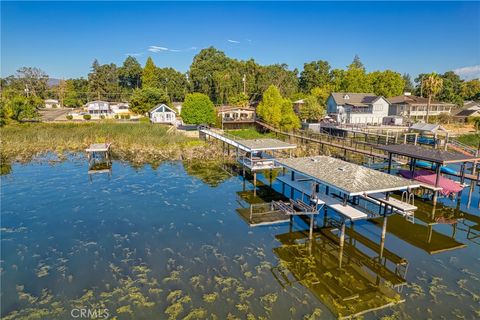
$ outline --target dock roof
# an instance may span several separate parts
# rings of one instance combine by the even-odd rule
[[[239,139],[235,141],[252,151],[257,151],[276,150],[291,149],[296,148],[296,145],[294,144],[287,143],[283,141],[275,139],[267,138],[263,139],[241,140]]]
[[[438,149],[426,148],[418,145],[404,144],[399,145],[394,145],[378,146],[377,148],[385,151],[389,153],[432,162],[443,164],[453,163],[468,162],[472,162],[476,160],[480,160],[480,157],[476,157],[458,152],[447,151]]]
[[[408,189],[419,187],[418,183],[399,177],[391,175],[355,164],[327,156],[314,156],[316,157],[292,158],[285,158],[276,160],[279,164],[308,177],[309,177],[321,184],[329,186],[351,196]]]

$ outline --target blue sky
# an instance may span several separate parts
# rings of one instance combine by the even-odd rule
[[[187,70],[195,54],[205,47],[214,46],[233,58],[244,59],[253,58],[261,64],[287,63],[291,69],[302,68],[304,62],[321,59],[329,61],[333,67],[343,68],[351,62],[355,54],[359,55],[368,71],[390,69],[403,73],[442,72],[456,69],[464,77],[480,76],[480,2],[299,2],[216,2],[210,3],[184,2],[1,2],[1,76],[11,75],[21,66],[36,66],[46,71],[52,78],[87,77],[93,59],[97,58],[100,62],[121,64],[128,54],[134,54],[143,65],[149,54],[158,66],[170,66],[182,71]]]

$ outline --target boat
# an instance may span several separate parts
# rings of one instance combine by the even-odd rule
[[[436,164],[425,161],[417,160],[415,164],[416,164],[417,167],[422,168],[429,169],[435,171],[437,166]],[[441,166],[441,173],[452,174],[457,174],[457,172],[453,169],[446,166]]]

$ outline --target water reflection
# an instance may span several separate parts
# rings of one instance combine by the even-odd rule
[[[353,237],[346,244],[344,248],[340,248],[338,238],[333,227],[325,227],[315,231],[313,240],[308,242],[308,234],[300,231],[281,234],[276,236],[282,245],[273,249],[280,260],[279,265],[271,270],[279,283],[284,287],[290,286],[298,282],[307,288],[338,318],[348,318],[358,316],[367,312],[384,308],[403,302],[401,295],[392,288],[392,284],[400,285],[405,283],[404,275],[400,276],[389,269],[379,261],[371,258],[356,247],[357,238]]]

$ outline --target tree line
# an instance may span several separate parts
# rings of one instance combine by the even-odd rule
[[[283,98],[293,101],[303,98],[306,106],[301,115],[302,120],[315,119],[321,114],[327,98],[331,92],[370,92],[387,98],[401,94],[405,91],[462,106],[463,100],[480,99],[480,80],[463,81],[453,70],[436,76],[443,82],[434,95],[424,83],[432,74],[421,74],[412,81],[411,76],[390,70],[367,72],[359,57],[355,56],[351,64],[344,69],[332,68],[328,62],[321,60],[305,63],[302,70],[290,70],[286,64],[261,65],[254,60],[239,60],[228,57],[225,53],[211,46],[200,51],[194,58],[187,73],[183,73],[171,68],[161,68],[156,66],[151,56],[142,67],[135,57],[128,56],[120,67],[115,64],[101,64],[95,59],[86,78],[60,80],[56,86],[48,86],[48,75],[40,69],[24,67],[18,70],[17,74],[1,79],[2,95],[2,114],[12,118],[28,117],[33,109],[25,106],[39,106],[43,104],[41,100],[49,98],[58,99],[61,105],[67,107],[79,107],[91,100],[124,101],[131,103],[133,112],[144,113],[156,102],[184,101],[186,94],[194,92],[205,94],[215,105],[228,104],[244,106],[261,100],[264,94],[271,85],[275,86]]]

